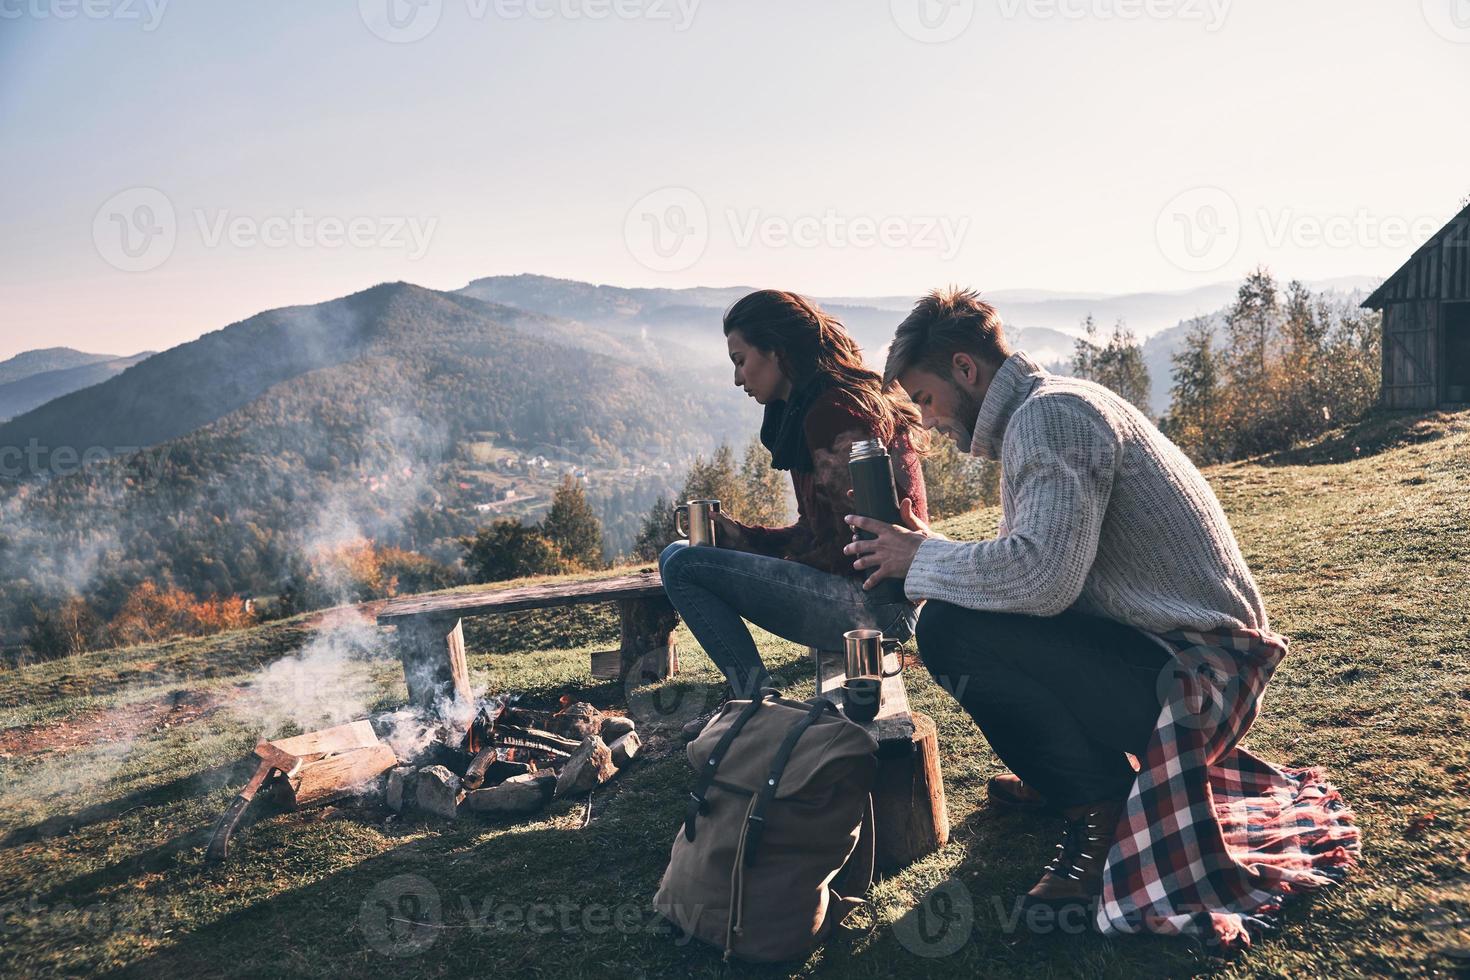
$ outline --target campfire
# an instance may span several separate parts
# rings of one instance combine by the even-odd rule
[[[520,706],[517,698],[481,699],[469,725],[462,730],[450,722],[438,725],[427,751],[416,762],[394,768],[388,775],[387,804],[396,811],[412,806],[420,811],[450,817],[464,810],[503,815],[520,815],[537,811],[553,798],[585,794],[614,776],[636,756],[641,746],[632,719],[606,714],[587,702],[574,702],[564,695],[559,709],[551,713]]]
[[[631,762],[642,747],[633,720],[563,696],[557,711],[538,710],[521,705],[515,696],[478,699],[472,707],[459,700],[441,699],[436,708],[412,707],[315,732],[257,744],[257,771],[216,825],[207,854],[214,861],[226,858],[231,836],[259,789],[263,788],[277,805],[292,810],[380,792],[389,810],[452,819],[467,812],[497,816],[525,816],[544,808],[553,798],[585,796]]]

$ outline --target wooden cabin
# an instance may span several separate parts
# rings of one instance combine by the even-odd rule
[[[1431,409],[1470,402],[1470,207],[1466,208],[1415,252],[1409,261],[1367,298],[1362,306],[1383,312],[1382,375],[1381,401],[1385,408]]]

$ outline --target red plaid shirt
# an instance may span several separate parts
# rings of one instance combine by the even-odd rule
[[[1321,769],[1280,769],[1238,746],[1256,716],[1264,688],[1289,648],[1287,639],[1264,630],[1225,630],[1206,633],[1179,631],[1162,635],[1175,654],[1165,671],[1163,707],[1107,860],[1097,923],[1103,933],[1194,934],[1227,948],[1249,946],[1251,928],[1265,927],[1285,896],[1339,881],[1360,855],[1359,835],[1350,811]]]

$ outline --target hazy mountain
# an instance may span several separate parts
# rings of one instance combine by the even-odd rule
[[[71,368],[116,359],[119,355],[88,353],[64,347],[55,347],[25,351],[0,362],[0,386],[37,374]]]
[[[155,352],[149,351],[126,357],[95,360],[72,367],[42,371],[0,384],[0,421],[29,411],[53,399],[104,381],[149,357]]]
[[[57,400],[72,413],[62,420],[37,410],[13,421],[6,442],[34,432],[46,447],[66,446],[66,434],[98,433],[80,445],[156,446],[79,469],[54,460],[48,476],[0,498],[0,628],[22,621],[32,603],[78,592],[109,613],[142,578],[179,583],[196,592],[267,593],[277,590],[312,547],[357,534],[447,560],[457,557],[456,537],[491,519],[474,511],[496,479],[473,446],[555,458],[552,482],[568,467],[594,476],[601,506],[633,518],[680,479],[691,455],[712,450],[719,437],[746,438],[759,420],[737,390],[700,371],[660,372],[645,365],[547,340],[573,332],[566,322],[397,282],[319,305],[263,314],[152,357],[110,380]],[[203,419],[180,436],[167,433]]]

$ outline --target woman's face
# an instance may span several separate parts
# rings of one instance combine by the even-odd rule
[[[762,405],[787,399],[791,390],[790,382],[785,376],[774,353],[762,350],[747,343],[739,329],[727,333],[727,348],[734,367],[734,383]]]

